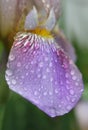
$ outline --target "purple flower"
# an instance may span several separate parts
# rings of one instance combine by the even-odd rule
[[[62,115],[69,112],[76,104],[79,100],[81,96],[83,91],[83,87],[82,76],[80,72],[76,66],[71,58],[56,42],[51,32],[51,31],[54,27],[56,22],[55,15],[53,9],[51,9],[49,16],[46,21],[41,24],[39,23],[37,11],[34,7],[28,15],[27,15],[24,27],[25,31],[23,32],[19,32],[16,36],[12,47],[10,53],[7,65],[6,75],[6,79],[10,89],[11,89],[25,98],[30,101],[47,114],[52,117]]]

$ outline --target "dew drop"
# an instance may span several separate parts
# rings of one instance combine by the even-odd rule
[[[71,100],[72,102],[76,102],[74,101],[77,99],[73,98]]]
[[[60,81],[60,85],[63,85],[63,81]]]
[[[69,91],[71,95],[74,95],[74,90],[70,89]]]
[[[31,70],[32,75],[34,72],[34,70]]]
[[[65,77],[68,78],[69,76],[68,72],[67,74],[66,72]]]
[[[55,59],[56,64],[57,63],[57,59]]]
[[[35,63],[32,61],[29,63],[32,65]]]
[[[21,63],[19,61],[17,64],[17,67],[21,67]]]
[[[70,83],[67,79],[66,82],[67,84],[71,84]]]
[[[48,61],[48,57],[45,57],[45,61]]]
[[[7,71],[6,69],[6,73],[9,77],[10,76],[12,75],[12,71],[8,69]]]
[[[55,112],[54,108],[51,108],[50,111],[53,117],[54,114],[55,116]]]
[[[46,79],[46,75],[43,75],[42,79]]]
[[[41,76],[39,73],[37,77],[40,78]]]
[[[52,95],[52,93],[53,92],[49,91],[49,95]]]
[[[78,78],[75,76],[73,76],[72,79],[75,80]]]
[[[58,84],[56,80],[55,83],[56,86]]]
[[[50,79],[51,83],[53,80],[52,76]]]
[[[7,82],[8,80],[9,82],[9,77],[7,76],[5,76]]]
[[[81,89],[80,92],[83,92],[84,90],[85,89]]]
[[[22,74],[21,78],[24,79],[25,78]]]
[[[49,67],[52,67],[52,62],[50,62]]]
[[[47,92],[44,92],[43,95],[46,96],[47,94]]]
[[[66,96],[67,100],[70,101],[70,100],[69,96]]]
[[[27,88],[26,87],[22,88],[26,91],[27,91]]]
[[[71,105],[67,105],[66,108],[68,110],[72,109],[71,108]]]
[[[47,67],[46,72],[50,72],[49,67],[48,69]]]
[[[36,92],[35,90],[34,95],[37,96],[38,94],[37,90]]]
[[[71,75],[74,75],[75,72],[72,70],[71,71]]]
[[[39,65],[40,68],[43,67],[43,62],[40,62]]]
[[[58,90],[56,88],[55,91],[56,95],[58,92]]]
[[[59,109],[60,108],[63,106],[59,105]]]
[[[13,61],[15,58],[15,56],[10,54],[9,59],[11,61]]]
[[[77,87],[79,85],[77,81],[75,84]]]
[[[27,71],[26,75],[27,77],[29,73]]]
[[[66,87],[69,91],[70,87],[69,84],[68,86],[67,84]]]
[[[16,80],[14,79],[12,79],[12,84],[15,85],[16,84]]]

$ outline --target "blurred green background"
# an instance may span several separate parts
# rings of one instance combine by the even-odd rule
[[[8,42],[8,40],[3,38],[0,38],[0,130],[88,130],[87,123],[86,124],[80,124],[81,120],[79,115],[77,115],[76,108],[67,114],[63,116],[54,118],[50,118],[36,107],[15,93],[9,90],[9,89],[5,81],[5,79],[4,75],[6,67],[5,65],[7,61],[8,49],[6,44],[4,43]],[[75,48],[76,53],[77,57],[77,61],[76,63],[83,75],[83,77],[85,88],[82,98],[80,102],[88,102],[88,35],[88,1],[86,0],[65,0],[62,1],[62,6],[61,11],[62,9],[62,14],[58,22],[59,26],[64,32],[67,37],[71,42]],[[84,111],[80,109],[80,114]],[[88,113],[85,108],[86,113]],[[88,122],[88,116],[87,118],[87,122]]]

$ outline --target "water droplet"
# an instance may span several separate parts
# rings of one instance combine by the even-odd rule
[[[19,61],[17,64],[17,67],[21,67],[21,63]]]
[[[55,91],[56,95],[58,92],[58,90],[56,88]]]
[[[29,73],[27,71],[26,75],[27,77]]]
[[[68,78],[69,76],[68,72],[67,74],[66,72],[65,77]]]
[[[63,85],[63,81],[60,81],[60,85]]]
[[[52,95],[53,94],[50,90],[49,93],[49,95]]]
[[[40,68],[43,67],[43,62],[40,62],[39,65]]]
[[[29,65],[27,65],[26,64],[25,69],[28,69],[29,67]]]
[[[41,69],[39,67],[37,71],[40,72]]]
[[[50,79],[51,83],[53,80],[52,76]]]
[[[70,83],[67,79],[66,82],[67,84],[71,84]]]
[[[22,74],[21,78],[24,79],[25,78]]]
[[[48,69],[47,67],[46,72],[50,72],[49,67]]]
[[[45,61],[48,61],[48,57],[45,57]]]
[[[37,77],[40,78],[41,76],[39,73]]]
[[[50,112],[53,118],[53,115],[55,115],[55,109],[54,108],[50,108]]]
[[[27,88],[26,87],[22,88],[26,91],[27,91]]]
[[[70,101],[70,97],[68,96],[66,96],[67,100]]]
[[[68,67],[68,64],[67,63],[63,63],[62,67],[65,69],[69,68]]]
[[[34,70],[31,70],[31,73],[34,73]]]
[[[71,71],[71,75],[74,75],[75,72],[72,70]]]
[[[73,76],[72,79],[75,80],[78,78],[75,76]]]
[[[75,84],[77,87],[79,85],[77,81]]]
[[[67,105],[66,108],[68,110],[72,109],[71,108],[71,105]]]
[[[71,100],[72,102],[76,102],[74,101],[77,99],[73,98]]]
[[[55,59],[56,64],[57,63],[57,59]]]
[[[55,83],[56,86],[58,84],[56,80]]]
[[[11,54],[9,56],[9,60],[12,61],[15,59],[15,56]]]
[[[85,89],[81,89],[80,92],[83,92],[84,90]]]
[[[10,76],[12,75],[12,71],[8,69],[7,71],[6,69],[6,73],[9,77]]]
[[[60,108],[63,106],[59,105],[59,109]]]
[[[68,86],[67,84],[66,87],[69,91],[70,87],[69,84]]]
[[[36,92],[35,90],[34,95],[37,96],[38,94],[37,90]]]
[[[29,63],[32,65],[35,63],[32,61]]]
[[[46,79],[46,75],[43,75],[42,79]]]
[[[15,85],[16,84],[16,80],[14,79],[12,79],[12,84]]]
[[[47,94],[47,92],[44,92],[43,95],[46,96]]]
[[[53,66],[51,61],[49,64],[49,67],[52,67]]]
[[[74,90],[70,89],[69,91],[71,95],[74,95]]]

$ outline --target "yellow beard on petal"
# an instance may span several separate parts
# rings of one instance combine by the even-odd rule
[[[37,27],[38,28],[33,29],[35,30],[31,30],[28,32],[39,35],[42,37],[47,38],[53,38],[52,34],[51,33],[51,32],[46,29]]]

